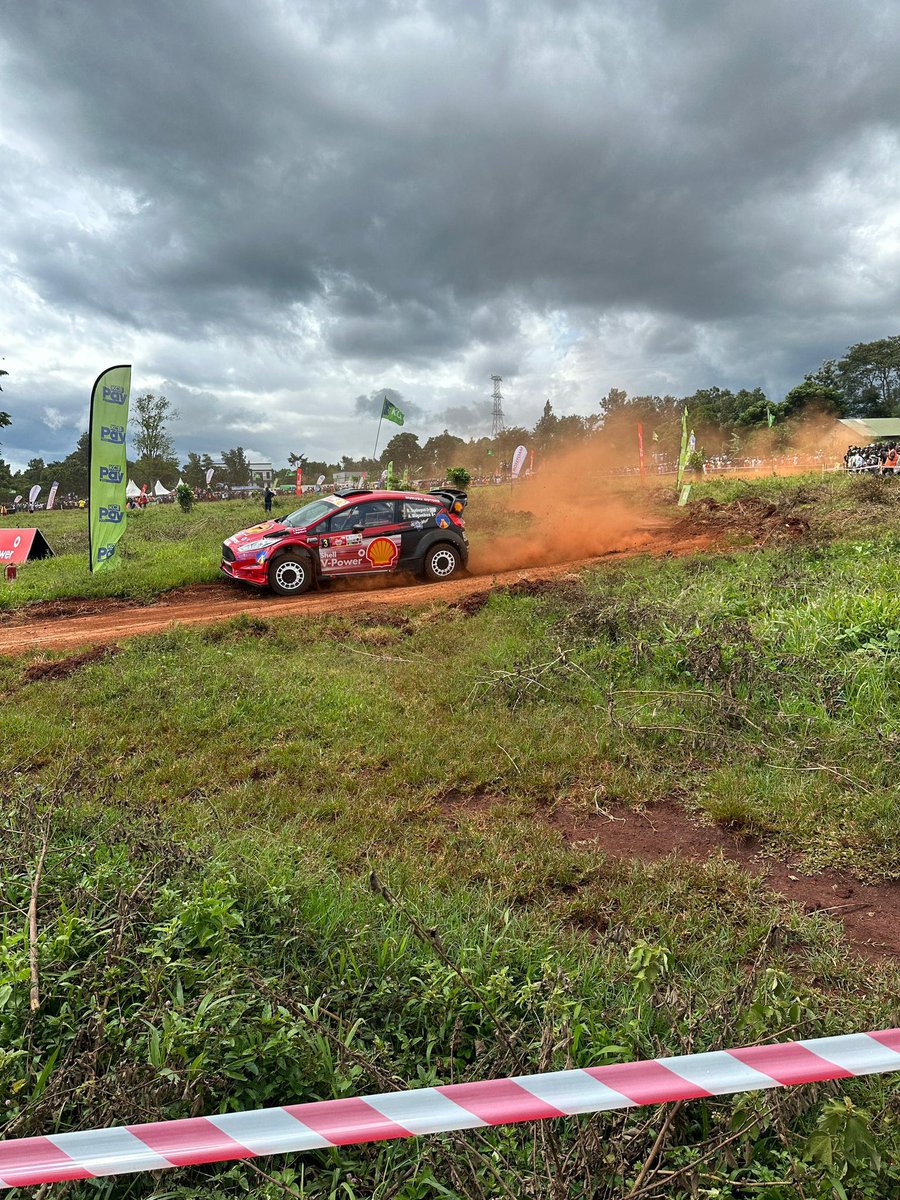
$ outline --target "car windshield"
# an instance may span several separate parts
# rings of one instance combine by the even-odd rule
[[[306,527],[333,512],[336,508],[341,506],[341,501],[334,498],[328,498],[311,502],[285,517],[280,519],[282,524],[293,527]]]

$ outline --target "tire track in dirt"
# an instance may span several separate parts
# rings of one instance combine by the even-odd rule
[[[718,826],[696,824],[680,806],[671,801],[661,801],[638,811],[614,804],[602,813],[585,815],[559,805],[548,821],[569,843],[589,851],[598,850],[609,858],[655,862],[673,854],[694,862],[703,862],[719,854],[759,880],[770,891],[790,903],[798,904],[807,915],[820,914],[836,919],[843,925],[845,939],[859,954],[873,959],[890,958],[900,960],[900,928],[895,917],[900,901],[900,883],[889,882],[866,884],[846,873],[805,874],[800,866],[773,857],[760,837],[738,833]],[[727,893],[723,893],[722,903],[727,905]]]
[[[0,618],[0,654],[12,655],[45,650],[74,650],[86,646],[116,642],[129,637],[159,633],[175,624],[204,626],[246,615],[275,619],[285,616],[317,617],[388,608],[455,602],[469,594],[506,586],[519,580],[552,578],[610,558],[647,551],[656,554],[683,554],[695,551],[702,542],[688,537],[678,541],[656,537],[662,530],[643,529],[615,550],[597,557],[530,568],[520,568],[489,574],[469,575],[443,583],[403,583],[396,579],[373,588],[370,580],[343,581],[294,599],[259,592],[227,580],[179,590],[149,605],[98,600],[52,602],[14,611]]]

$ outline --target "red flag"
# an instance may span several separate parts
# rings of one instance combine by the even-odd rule
[[[640,476],[642,483],[645,479],[644,453],[643,430],[642,422],[637,423],[639,453],[640,471]]]
[[[298,467],[296,470],[295,493],[298,497],[302,495],[302,467]]]

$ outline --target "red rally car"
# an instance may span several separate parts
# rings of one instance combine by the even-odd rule
[[[223,543],[221,570],[229,577],[272,590],[281,595],[300,595],[319,580],[400,571],[415,572],[430,580],[447,580],[464,568],[468,559],[468,546],[462,514],[467,502],[467,493],[448,488],[434,490],[426,494],[358,489],[343,491],[308,504],[282,519],[268,521],[235,534]]]

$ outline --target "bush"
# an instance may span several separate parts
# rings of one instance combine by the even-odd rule
[[[193,492],[189,485],[182,483],[177,486],[176,493],[177,500],[182,512],[189,514],[192,510],[194,502]]]
[[[464,490],[469,484],[471,480],[471,474],[463,467],[454,467],[447,470],[447,480],[453,486]]]

